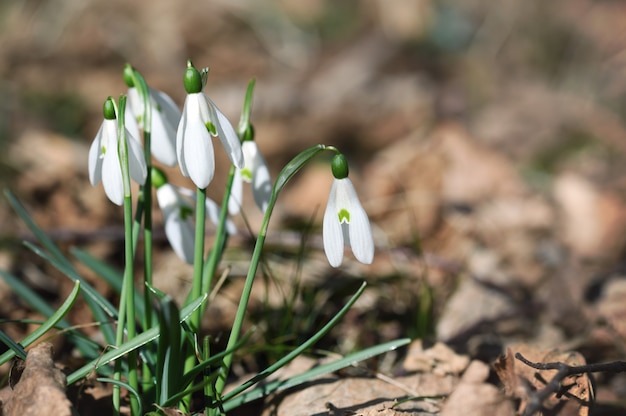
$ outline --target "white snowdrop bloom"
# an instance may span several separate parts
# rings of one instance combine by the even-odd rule
[[[157,189],[157,202],[163,213],[165,233],[171,246],[180,259],[189,264],[193,264],[194,258],[195,234],[195,193],[191,190],[167,183],[165,176],[158,168],[153,167],[153,183]],[[212,223],[219,224],[220,210],[216,203],[207,197],[205,204],[207,216]],[[227,219],[226,224],[226,232],[232,235],[238,233],[233,222]]]
[[[213,179],[215,168],[215,158],[211,135],[219,137],[232,163],[238,168],[242,168],[244,164],[244,159],[239,138],[231,124],[226,117],[217,107],[202,91],[202,82],[200,73],[189,63],[185,76],[185,87],[188,94],[185,101],[180,122],[177,129],[176,148],[178,161],[183,175],[190,178],[198,188],[205,189]]]
[[[118,147],[119,140],[115,115],[112,103],[109,110],[105,102],[105,118],[90,148],[88,162],[89,178],[92,185],[96,185],[102,180],[106,195],[114,204],[123,205],[124,191]],[[142,147],[138,140],[127,131],[126,132],[130,178],[139,184],[145,184],[147,170]]]
[[[366,264],[371,264],[374,256],[374,244],[369,219],[359,200],[353,185],[347,175],[347,164],[343,155],[337,155],[333,161],[333,173],[335,177],[331,189],[323,221],[323,240],[325,253],[331,266],[336,267],[340,266],[343,259],[344,245],[348,244],[352,249],[354,255],[359,262]],[[344,166],[335,170],[335,161],[338,157],[342,159]]]
[[[229,214],[236,215],[240,210],[242,202],[243,186],[244,181],[251,184],[253,196],[256,204],[262,212],[266,211],[272,191],[272,185],[267,165],[254,140],[245,140],[242,144],[242,149],[244,157],[244,167],[241,169],[236,169],[229,201]]]
[[[168,166],[173,166],[177,163],[176,146],[176,130],[181,118],[181,111],[171,98],[166,93],[149,88],[149,102],[151,106],[151,115],[152,119],[151,134],[151,153],[158,161]],[[140,135],[139,130],[144,128],[144,102],[136,87],[130,87],[128,91],[128,104],[126,108],[126,119],[127,127],[137,138]]]
[[[172,248],[179,258],[189,264],[193,264],[194,258],[194,254],[195,228],[193,220],[193,208],[189,201],[183,197],[176,186],[166,183],[157,188],[156,194],[158,204],[162,211],[164,220],[164,225],[166,236]]]

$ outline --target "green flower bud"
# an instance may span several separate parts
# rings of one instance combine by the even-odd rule
[[[123,73],[123,77],[124,81],[127,85],[130,88],[134,87],[134,69],[131,65],[127,63],[124,68]]]
[[[252,124],[248,124],[248,125],[243,135],[242,141],[252,141],[254,140],[255,132],[254,128]]]
[[[108,120],[114,120],[116,119],[115,106],[114,102],[112,98],[113,97],[108,97],[104,103],[103,108],[103,110],[104,118]]]
[[[185,89],[188,94],[201,93],[203,85],[202,81],[202,77],[199,71],[192,65],[191,61],[188,61],[188,66],[184,74],[183,82]]]
[[[331,164],[331,167],[333,175],[336,179],[344,179],[348,177],[349,170],[347,160],[343,154],[338,154],[333,157]]]
[[[152,185],[157,189],[164,185],[168,182],[166,174],[160,169],[156,167],[153,166],[151,169],[151,177]]]

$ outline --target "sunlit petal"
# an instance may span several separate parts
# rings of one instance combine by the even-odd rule
[[[150,92],[152,100],[152,138],[151,151],[155,158],[160,162],[168,166],[174,166],[177,160],[176,145],[176,129],[181,117],[181,112],[171,98],[165,93],[151,89]]]
[[[139,141],[127,130],[126,134],[128,150],[130,177],[137,183],[143,185],[145,182],[147,174],[147,169],[145,159],[144,151]]]
[[[219,223],[220,215],[221,211],[217,204],[212,200],[210,198],[206,198],[205,203],[206,210],[206,214],[209,219],[213,224],[218,225]],[[226,231],[229,235],[233,235],[237,234],[237,229],[233,222],[228,218],[225,225]]]
[[[120,161],[117,149],[117,144],[110,143],[117,138],[108,141],[107,150],[104,155],[102,169],[102,180],[105,193],[110,200],[117,205],[123,205],[124,194],[122,177]]]
[[[344,244],[342,229],[337,214],[336,197],[337,181],[335,180],[332,185],[326,209],[324,214],[323,225],[323,236],[324,250],[331,266],[336,267],[340,266],[343,258]]]
[[[243,183],[241,171],[242,170],[236,169],[234,175],[228,207],[230,215],[235,215],[239,213],[241,208],[242,199],[243,191]]]
[[[88,169],[90,182],[93,186],[99,183],[101,179],[102,161],[102,144],[103,126],[102,124],[95,138],[90,147],[89,153],[88,164]]]
[[[262,212],[266,212],[272,192],[272,185],[268,168],[264,160],[255,143],[255,149],[252,176],[252,188],[254,200]]]
[[[232,125],[228,119],[210,99],[206,97],[212,117],[211,121],[214,123],[219,137],[232,163],[239,169],[243,168],[244,164],[244,157],[241,148],[240,140]]]

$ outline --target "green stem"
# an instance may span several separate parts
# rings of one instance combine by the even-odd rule
[[[199,298],[202,292],[202,283],[204,260],[205,220],[206,222],[206,189],[197,188],[196,201],[196,210],[195,215],[196,221],[194,251],[194,273],[190,297],[192,301]],[[204,308],[200,307],[191,315],[189,323],[192,331],[198,334],[200,330]],[[196,357],[192,345],[192,350],[187,355],[184,366],[184,374],[192,370],[196,363]],[[189,409],[191,400],[191,396],[186,396],[181,403],[181,410]]]
[[[212,280],[215,274],[219,261],[221,258],[225,247],[228,234],[226,231],[226,224],[228,217],[228,204],[230,196],[236,168],[231,165],[231,166],[222,203],[219,220],[215,234],[215,239],[204,268],[202,292],[200,293],[207,293],[211,290]]]
[[[118,123],[118,135],[119,139],[118,150],[122,174],[124,193],[124,216],[125,238],[125,259],[124,280],[122,294],[120,301],[120,310],[125,303],[126,311],[126,329],[128,340],[132,340],[136,335],[133,273],[134,269],[133,227],[132,204],[128,151],[128,146],[126,134],[124,114],[126,102],[126,96],[121,96],[119,100]],[[137,353],[134,351],[128,354],[128,384],[137,391],[138,389],[137,364]],[[134,395],[130,395],[132,415],[138,415],[139,409],[138,398]],[[117,341],[123,340],[123,328],[124,320],[120,316],[118,326]]]
[[[258,234],[244,286],[228,342],[226,350],[233,350],[238,341],[250,296],[254,280],[258,267],[260,261],[269,223],[278,195],[284,186],[305,164],[322,151],[327,150],[336,150],[332,147],[319,144],[303,151],[291,160],[282,170],[275,181],[273,191]],[[216,381],[215,393],[218,403],[222,394],[234,355],[234,352],[225,356]]]

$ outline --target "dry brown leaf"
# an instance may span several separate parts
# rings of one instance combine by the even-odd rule
[[[561,352],[554,350],[542,350],[526,344],[509,347],[505,356],[500,356],[494,365],[497,374],[504,385],[506,396],[521,400],[518,412],[522,413],[527,406],[531,395],[544,388],[557,372],[556,370],[537,370],[515,359],[515,354],[520,353],[529,361],[537,363],[562,362],[571,366],[577,366],[586,364],[584,357],[578,352]],[[561,386],[569,386],[563,394],[552,394],[548,399],[544,401],[543,406],[548,409],[554,409],[560,406],[559,415],[569,415],[588,416],[589,406],[583,404],[592,401],[593,393],[590,377],[586,374],[581,374],[567,377],[562,381]]]
[[[604,318],[611,327],[621,338],[623,342],[626,342],[626,304],[623,299],[626,299],[626,281],[622,278],[615,278],[606,283],[603,289],[603,294],[598,304],[597,309],[600,316]]]
[[[515,414],[512,403],[503,396],[497,387],[486,382],[489,375],[489,367],[481,361],[474,360],[470,364],[463,376],[460,383],[451,394],[448,398],[439,416],[455,416],[459,415],[470,416],[494,415],[503,416],[514,416]]]
[[[406,371],[413,372],[421,372],[442,375],[450,374],[457,375],[463,372],[467,367],[469,363],[469,357],[465,355],[461,355],[457,354],[445,344],[438,342],[429,348],[424,348],[422,340],[417,339],[410,344],[405,358],[403,363],[403,367]]]
[[[3,415],[8,416],[37,416],[43,414],[66,416],[71,416],[71,404],[65,394],[65,388],[66,382],[64,374],[56,368],[52,358],[53,352],[52,345],[48,343],[41,343],[29,351],[25,364],[25,368],[10,397],[3,408]]]

